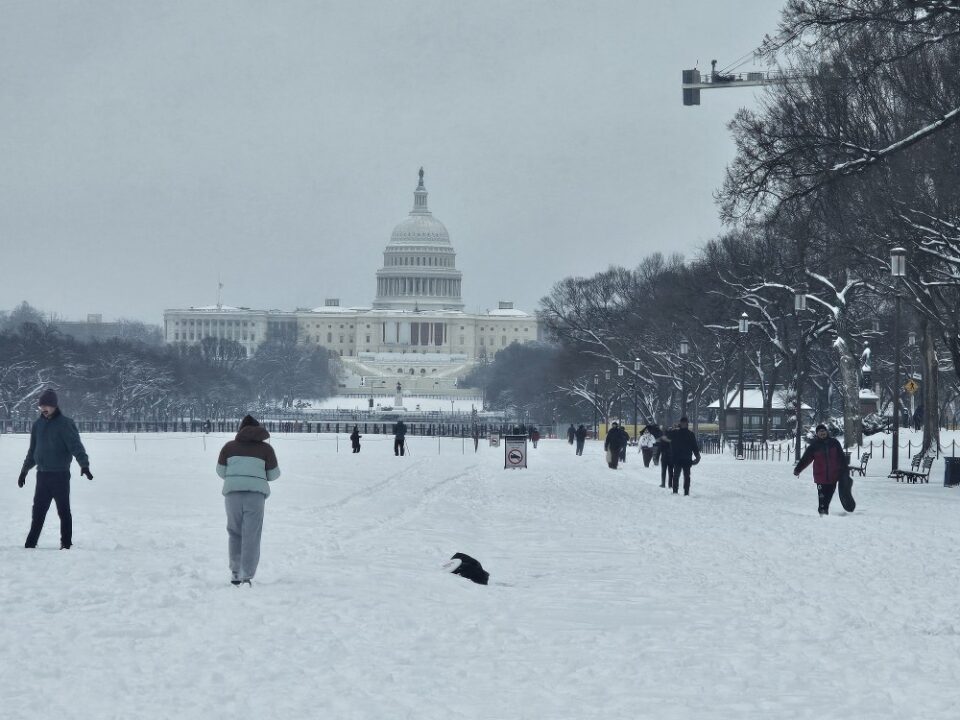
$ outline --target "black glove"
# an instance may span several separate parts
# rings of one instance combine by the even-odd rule
[[[19,475],[18,482],[18,487],[22,488],[25,484],[27,473],[28,472],[24,471]]]
[[[88,478],[88,480],[93,480],[93,477],[90,471],[89,467],[83,467],[80,472],[81,476],[84,476]]]

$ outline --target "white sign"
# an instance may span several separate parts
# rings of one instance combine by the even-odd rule
[[[504,468],[527,468],[527,437],[518,435],[509,435],[504,437],[505,459],[505,463]]]

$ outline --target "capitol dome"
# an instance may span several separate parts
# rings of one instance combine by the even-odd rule
[[[419,183],[414,193],[414,205],[407,218],[394,227],[384,251],[384,264],[377,272],[377,292],[373,305],[374,309],[408,310],[462,310],[461,287],[461,272],[455,268],[455,253],[446,227],[430,213],[427,202],[428,194],[424,184],[424,170],[419,170]]]
[[[390,241],[390,245],[405,244],[422,244],[441,243],[446,245],[450,244],[449,234],[445,226],[428,211],[424,212],[419,212],[415,209],[410,216],[396,226],[392,232]]]

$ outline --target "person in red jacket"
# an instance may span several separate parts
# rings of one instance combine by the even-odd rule
[[[794,475],[799,476],[802,470],[812,463],[814,480],[817,486],[819,505],[818,509],[821,516],[828,514],[830,503],[842,474],[847,472],[848,461],[839,441],[828,436],[827,428],[821,424],[816,427],[816,437],[806,450],[794,470]]]

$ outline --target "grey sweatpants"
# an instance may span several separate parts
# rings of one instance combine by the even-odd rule
[[[259,561],[261,536],[266,496],[258,491],[231,492],[224,496],[229,540],[229,566],[234,579],[246,580],[254,577]]]

